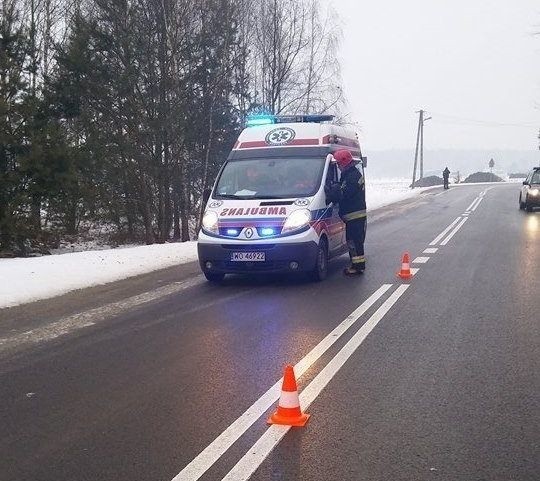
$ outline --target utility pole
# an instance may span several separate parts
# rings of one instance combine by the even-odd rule
[[[413,176],[412,181],[411,188],[415,188],[417,166],[418,162],[418,157],[420,138],[420,134],[422,129],[423,119],[423,115],[424,111],[420,109],[419,114],[419,120],[418,125],[416,142],[415,155],[413,171]]]
[[[411,188],[413,188],[416,180],[416,175],[418,164],[418,155],[420,151],[420,174],[419,179],[423,178],[424,171],[423,156],[423,141],[424,137],[423,133],[424,129],[424,123],[432,118],[430,117],[424,117],[425,110],[421,110],[416,113],[419,113],[419,118],[417,135],[416,144],[414,165],[413,172],[413,178]]]
[[[419,179],[423,178],[424,167],[423,162],[423,152],[424,128],[424,124],[423,111],[421,111],[420,116],[421,120],[420,139],[420,174]]]

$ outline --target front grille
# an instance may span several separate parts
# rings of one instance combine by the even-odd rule
[[[222,244],[221,247],[228,250],[241,251],[247,251],[249,252],[269,250],[274,248],[276,244],[248,244],[244,245],[234,244]]]
[[[287,268],[289,262],[285,261],[259,262],[236,262],[224,261],[216,263],[216,267],[224,269],[230,272],[263,271],[281,270]]]
[[[278,206],[291,205],[295,202],[293,201],[264,201],[259,204],[261,206]]]

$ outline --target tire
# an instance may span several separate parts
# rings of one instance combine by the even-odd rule
[[[522,195],[520,192],[519,201],[519,208],[520,210],[524,210],[525,206],[525,205],[522,201]]]
[[[328,245],[326,239],[322,238],[320,242],[318,247],[317,254],[316,263],[314,268],[309,275],[312,280],[316,282],[320,282],[326,278],[328,274]]]
[[[220,283],[224,280],[225,274],[221,273],[215,273],[203,271],[204,275],[209,282],[216,283]]]

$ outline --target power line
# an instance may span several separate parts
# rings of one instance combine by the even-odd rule
[[[460,125],[472,124],[477,126],[492,127],[507,127],[530,128],[538,128],[540,121],[536,122],[500,122],[494,121],[465,118],[451,115],[432,112],[435,117],[434,121],[441,123]]]

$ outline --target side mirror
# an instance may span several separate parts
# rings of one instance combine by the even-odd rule
[[[203,202],[205,205],[208,201],[210,197],[211,193],[211,188],[205,188],[203,192]]]
[[[526,180],[521,183],[524,185],[528,185],[527,181]]]
[[[362,163],[364,168],[366,168],[368,163],[368,159],[367,156],[364,156],[360,159],[362,159]]]

